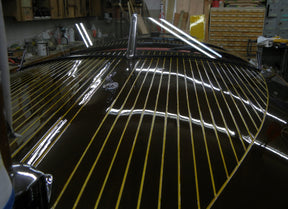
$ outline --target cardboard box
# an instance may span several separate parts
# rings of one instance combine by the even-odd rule
[[[21,8],[22,18],[20,18],[24,21],[33,20],[33,11],[32,7],[23,7]]]

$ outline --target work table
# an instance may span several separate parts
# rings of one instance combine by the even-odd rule
[[[67,45],[61,45],[56,48],[56,50],[53,50],[49,51],[49,55],[45,56],[42,56],[34,55],[30,57],[24,58],[23,66],[22,67],[33,64],[48,60],[54,58],[65,56],[69,55],[71,52],[81,49],[85,46],[82,41],[77,41]],[[9,69],[11,73],[17,72],[18,68],[19,70],[19,65],[13,65],[9,63]]]

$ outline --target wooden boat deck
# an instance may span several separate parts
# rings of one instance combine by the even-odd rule
[[[166,56],[165,52],[157,52],[130,62],[125,59],[125,52],[120,50],[115,52],[106,52],[105,56],[77,57],[48,62],[33,66],[12,76],[11,81],[14,129],[22,136],[12,140],[10,144],[13,160],[28,164],[53,175],[54,179],[52,197],[52,208],[209,208],[219,196],[249,151],[263,124],[268,106],[268,93],[265,79],[251,68],[243,64],[197,59],[179,54],[172,56]]]

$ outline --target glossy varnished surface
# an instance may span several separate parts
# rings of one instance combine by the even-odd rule
[[[39,65],[29,68],[12,78],[14,124],[16,131],[23,136],[10,142],[14,159],[34,166],[54,176],[52,204],[54,208],[206,208],[211,206],[234,174],[250,149],[263,124],[267,112],[268,94],[265,80],[253,69],[243,64],[234,64],[217,60],[197,59],[191,56],[164,56],[165,52],[153,52],[133,61],[126,60],[122,51],[108,52],[107,56],[66,59]]]

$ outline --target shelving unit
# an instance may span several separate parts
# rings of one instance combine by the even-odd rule
[[[209,41],[210,43],[224,48],[235,54],[245,57],[247,56],[247,45],[249,40],[253,40],[256,41],[258,36],[263,35],[263,29],[265,14],[265,8],[211,8],[210,13]],[[256,55],[256,43],[253,43],[252,47],[252,51],[251,55],[254,56]]]
[[[102,16],[102,0],[12,0],[3,2],[4,14],[6,16],[11,16],[15,17],[17,21],[27,21],[47,19],[56,19],[73,18],[91,16]]]

